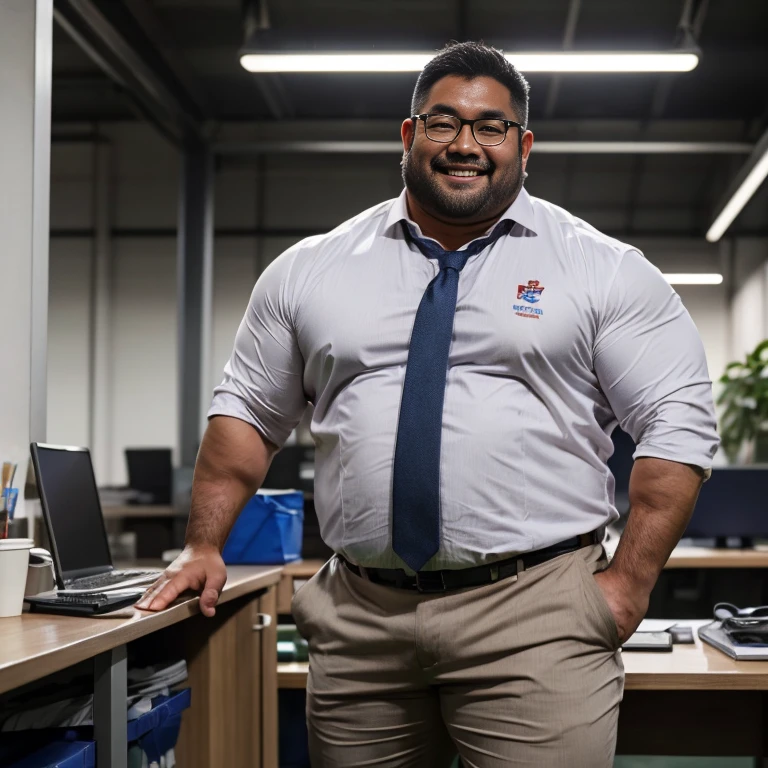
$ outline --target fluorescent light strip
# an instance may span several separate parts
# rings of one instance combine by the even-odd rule
[[[537,72],[567,73],[571,72],[616,73],[645,72],[689,72],[698,65],[698,54],[690,52],[662,52],[658,53],[638,52],[577,52],[507,54],[507,58],[524,73]],[[248,71],[257,73],[298,72],[418,72],[435,56],[434,52],[414,52],[410,53],[317,53],[313,54],[297,53],[244,53],[240,59],[241,65]]]
[[[708,242],[715,242],[719,240],[768,175],[768,149],[755,165],[712,224],[705,236]]]
[[[720,285],[723,281],[723,275],[715,273],[664,273],[663,277],[671,284],[698,285]]]

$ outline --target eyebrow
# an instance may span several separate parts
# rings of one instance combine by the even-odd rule
[[[431,106],[427,113],[447,114],[458,117],[460,117],[456,109],[448,105],[439,103]],[[477,119],[510,119],[504,111],[491,109],[482,111]]]

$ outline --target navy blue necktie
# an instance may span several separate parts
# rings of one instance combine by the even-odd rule
[[[504,219],[487,237],[473,242],[463,251],[446,251],[435,242],[413,236],[404,221],[403,226],[407,240],[414,241],[424,255],[438,260],[440,271],[427,287],[417,310],[410,343],[400,410],[393,471],[393,551],[416,572],[439,550],[440,530],[440,451],[444,397],[449,354],[454,322],[459,274],[470,258],[489,246],[509,230],[512,222]]]

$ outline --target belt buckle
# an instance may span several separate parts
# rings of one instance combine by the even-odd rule
[[[424,572],[415,572],[416,588],[420,593],[437,592],[441,592],[447,589],[445,584],[443,572],[439,571],[434,572],[426,571]]]

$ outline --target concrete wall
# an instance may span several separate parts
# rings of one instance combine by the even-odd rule
[[[118,124],[100,127],[111,148],[110,178],[107,192],[113,236],[109,244],[112,259],[111,400],[109,455],[94,455],[100,484],[126,482],[123,449],[128,446],[176,446],[177,435],[175,234],[179,164],[177,154],[147,126]],[[229,163],[218,169],[215,199],[216,219],[212,344],[209,385],[218,382],[255,279],[266,265],[301,235],[255,236],[254,230],[326,230],[368,207],[401,192],[398,161],[391,157],[296,155],[267,158],[263,165],[255,161],[242,168]],[[94,145],[87,143],[56,143],[53,148],[48,425],[48,440],[68,444],[89,444],[93,431],[92,333],[94,241],[90,231],[95,225]],[[760,267],[768,255],[768,242],[755,240],[735,244],[738,299],[732,312],[729,307],[729,286],[678,286],[678,290],[704,340],[711,377],[715,380],[734,354],[768,332],[764,320],[768,304],[765,269]],[[653,239],[634,242],[662,271],[727,271],[730,258],[723,248],[701,240]],[[531,184],[530,193],[544,195]]]

